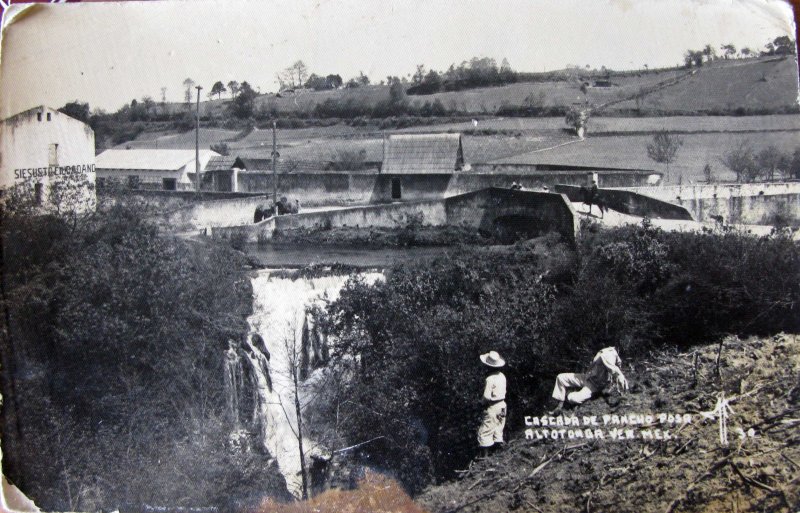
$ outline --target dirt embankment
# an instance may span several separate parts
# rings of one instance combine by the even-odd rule
[[[518,424],[506,427],[512,438],[505,449],[485,460],[474,461],[458,480],[431,488],[416,500],[430,512],[487,512],[510,511],[551,512],[742,512],[746,511],[795,512],[800,508],[800,348],[796,335],[780,335],[769,338],[743,341],[732,338],[682,354],[662,354],[623,368],[631,384],[630,392],[621,397],[614,393],[565,412],[565,417],[579,420],[579,426],[555,426],[557,439],[553,439],[551,426],[524,426],[522,416],[542,416],[543,412],[518,412]],[[728,400],[727,447],[721,441],[719,411],[721,398]],[[588,438],[583,418],[595,416],[598,426],[588,426],[594,438]],[[635,424],[646,419],[630,414],[653,415],[651,424]],[[623,425],[622,415],[634,424]],[[527,428],[533,439],[525,439]],[[605,438],[596,439],[598,429]],[[550,437],[537,440],[547,432]]]

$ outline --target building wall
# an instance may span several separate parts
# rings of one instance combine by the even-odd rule
[[[599,187],[619,187],[642,186],[648,185],[648,181],[661,181],[662,173],[650,170],[614,170],[588,167],[580,169],[566,170],[547,170],[533,164],[508,164],[504,163],[494,164],[478,163],[480,164],[472,164],[472,173],[481,174],[501,174],[522,183],[523,187],[534,188],[546,185],[550,187],[556,184],[587,185],[592,175],[597,174]]]
[[[374,173],[358,173],[326,172],[281,174],[278,178],[278,195],[292,200],[297,199],[305,206],[351,205],[389,202],[396,201],[392,196],[392,181],[400,182],[401,194],[400,201],[413,201],[442,198],[474,191],[490,187],[509,187],[515,181],[530,190],[539,190],[544,186],[552,187],[556,184],[586,185],[591,174],[583,170],[569,171],[542,171],[530,172],[531,165],[522,169],[518,166],[504,165],[491,172],[461,172],[449,174],[421,174],[391,175]],[[241,172],[239,176],[239,191],[271,194],[273,189],[273,176],[267,173]],[[602,172],[598,176],[601,187],[646,185],[648,175],[643,173],[623,172]]]
[[[174,179],[176,182],[176,190],[183,191],[194,190],[194,185],[188,179],[184,168],[177,170],[148,170],[126,169],[111,169],[97,168],[97,178],[101,181],[112,181],[124,187],[128,188],[128,177],[132,176],[136,176],[139,184],[138,188],[150,190],[163,190],[163,179]]]
[[[271,204],[271,200],[267,200],[263,195],[213,200],[202,200],[188,206],[170,212],[165,215],[168,224],[178,227],[193,227],[197,228],[235,226],[253,223],[255,210],[259,205]]]
[[[685,207],[697,221],[704,222],[712,221],[710,215],[723,216],[725,222],[737,224],[772,224],[777,214],[790,222],[800,223],[800,181],[786,183],[726,184],[626,188],[628,190],[643,194]]]
[[[6,189],[12,186],[25,186],[34,190],[39,183],[46,202],[53,185],[59,183],[81,184],[79,194],[74,197],[80,208],[93,209],[96,202],[95,191],[95,158],[94,133],[89,126],[55,110],[44,107],[30,110],[3,121],[0,125],[0,188]],[[58,144],[54,161],[51,145]]]

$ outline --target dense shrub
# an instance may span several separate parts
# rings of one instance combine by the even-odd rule
[[[219,504],[252,488],[280,490],[265,472],[266,457],[256,452],[229,451],[230,424],[225,415],[223,353],[225,341],[245,331],[251,293],[236,255],[223,247],[164,238],[136,211],[117,206],[73,225],[59,218],[6,210],[2,226],[5,328],[14,340],[4,340],[3,367],[14,373],[14,383],[3,381],[4,407],[3,411],[3,440],[4,472],[46,510],[106,510],[126,505],[139,510],[143,504],[181,506]]]
[[[349,283],[331,310],[330,322],[340,337],[339,354],[344,362],[352,362],[347,356],[358,355],[359,364],[344,396],[350,398],[340,406],[345,431],[359,441],[383,436],[370,447],[371,462],[386,466],[413,490],[417,490],[435,476],[444,475],[465,462],[474,443],[474,422],[481,406],[474,398],[484,371],[479,364],[478,355],[492,349],[510,355],[508,375],[513,382],[534,384],[532,370],[541,369],[544,364],[537,356],[545,346],[543,330],[550,322],[553,287],[542,283],[537,272],[537,256],[531,252],[480,258],[469,252],[420,267],[396,267],[383,283],[371,287],[356,280]],[[527,395],[521,388],[515,388],[509,400],[518,402]]]
[[[509,426],[520,426],[520,415],[540,411],[557,373],[582,369],[597,349],[615,344],[625,360],[634,359],[652,349],[711,341],[727,333],[742,334],[800,330],[800,246],[781,233],[759,238],[737,233],[665,233],[646,222],[639,226],[605,230],[588,225],[573,248],[557,242],[552,236],[503,250],[463,251],[432,262],[393,268],[384,282],[368,285],[353,279],[327,311],[331,331],[339,337],[338,361],[352,372],[342,404],[336,405],[347,444],[382,437],[363,448],[362,462],[393,472],[412,491],[465,465],[478,447],[475,439],[484,373],[477,356],[494,348],[507,359]]]

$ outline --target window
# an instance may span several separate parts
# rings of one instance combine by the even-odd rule
[[[176,190],[176,179],[174,178],[163,178],[162,181],[162,186],[163,190],[168,190],[172,191]]]
[[[58,143],[53,143],[49,145],[49,166],[58,166]]]
[[[140,182],[139,177],[138,175],[130,175],[127,177],[128,187],[131,189],[138,189],[139,187]]]
[[[51,113],[48,112],[46,117],[47,119],[47,121],[51,121]]]
[[[42,113],[40,112],[38,113],[37,114],[37,121],[41,122],[42,120]]]
[[[38,205],[42,205],[44,201],[44,187],[42,183],[37,183],[34,185],[35,203]]]
[[[401,183],[400,178],[392,178],[391,183],[391,199],[401,199],[402,194]]]

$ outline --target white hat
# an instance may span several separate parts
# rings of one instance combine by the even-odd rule
[[[496,351],[490,351],[490,352],[480,355],[480,360],[488,366],[497,368],[505,366],[505,362]]]

